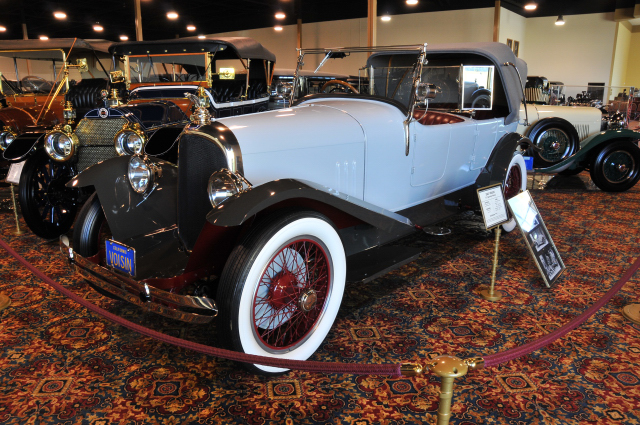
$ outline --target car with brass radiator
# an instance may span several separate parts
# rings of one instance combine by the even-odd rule
[[[241,116],[214,119],[199,98],[190,123],[175,141],[179,152],[176,164],[150,154],[159,151],[151,138],[142,153],[110,159],[82,171],[67,186],[95,190],[80,212],[71,239],[61,237],[61,249],[91,286],[162,315],[187,322],[208,323],[217,315],[218,339],[239,352],[286,359],[307,359],[321,346],[336,317],[347,281],[368,281],[419,257],[421,250],[397,242],[460,211],[480,211],[477,189],[500,183],[508,199],[526,188],[526,170],[521,151],[530,147],[530,140],[516,133],[526,65],[501,43],[460,44],[312,49],[300,49],[296,74],[314,57],[331,71],[364,78],[363,91],[343,90],[294,98],[288,108]],[[439,79],[458,74],[459,85],[438,100]],[[247,366],[251,371],[268,374],[282,373],[282,369],[255,364]],[[487,98],[474,104],[466,90],[486,89]],[[503,228],[511,231],[516,225],[512,218]],[[296,78],[290,93],[297,93]]]
[[[11,152],[13,161],[26,161],[19,184],[19,200],[26,223],[35,234],[48,239],[60,236],[71,228],[78,208],[90,196],[90,191],[65,187],[65,183],[73,176],[94,164],[119,155],[140,154],[149,139],[154,137],[156,149],[167,148],[156,154],[174,163],[178,151],[169,149],[189,120],[193,104],[188,96],[199,96],[212,116],[220,117],[251,113],[267,109],[269,96],[267,89],[275,59],[274,55],[254,40],[246,37],[204,38],[191,37],[180,39],[116,43],[109,47],[109,51],[118,67],[110,73],[111,91],[102,91],[100,103],[81,116],[77,125],[73,125],[73,119],[48,131],[31,131],[29,140],[17,140],[14,144],[22,149],[4,153],[6,159]]]

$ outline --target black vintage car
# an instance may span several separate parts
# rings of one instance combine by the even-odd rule
[[[94,164],[116,156],[142,153],[146,143],[152,136],[155,140],[155,154],[173,163],[176,159],[177,146],[174,142],[189,120],[193,104],[189,97],[198,96],[213,117],[220,117],[244,114],[266,110],[268,105],[268,84],[275,59],[274,55],[253,39],[242,37],[208,39],[190,38],[154,41],[117,43],[108,48],[115,63],[121,63],[125,71],[111,71],[111,86],[120,88],[102,92],[102,106],[88,111],[75,127],[73,120],[56,126],[52,131],[37,129],[18,137],[5,153],[5,158],[16,162],[26,160],[19,183],[19,199],[24,219],[32,231],[39,236],[50,239],[67,232],[72,225],[78,208],[91,194],[89,190],[63,186],[70,178]],[[87,96],[82,92],[68,99],[75,103]],[[240,67],[241,72],[236,73],[234,67]]]

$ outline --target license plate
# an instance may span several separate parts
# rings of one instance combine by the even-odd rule
[[[126,246],[117,242],[110,240],[106,240],[106,261],[107,265],[132,276],[135,277],[135,249]]]

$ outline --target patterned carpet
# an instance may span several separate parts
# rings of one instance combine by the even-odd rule
[[[99,318],[44,285],[4,252],[0,256],[0,290],[11,297],[12,305],[0,317],[0,424],[9,424],[295,424],[411,424],[434,423],[438,404],[438,378],[430,374],[416,378],[361,377],[291,372],[273,379],[246,374],[237,364],[162,344]],[[532,182],[532,195],[568,269],[550,290],[544,285],[518,231],[502,236],[497,286],[506,296],[495,304],[478,297],[473,290],[489,283],[494,239],[478,228],[478,220],[465,215],[445,224],[454,231],[448,236],[418,235],[406,242],[425,249],[420,259],[369,284],[348,286],[337,322],[313,360],[367,363],[412,361],[423,362],[445,353],[463,358],[499,352],[537,338],[565,324],[601,297],[640,254],[640,186],[627,193],[610,194],[594,189],[587,175],[549,180],[544,189]],[[621,317],[620,308],[631,302],[640,302],[640,277],[634,276],[617,296],[584,325],[547,348],[498,367],[471,373],[456,382],[451,424],[640,424],[640,327]],[[4,188],[0,205],[1,237],[45,273],[100,306],[125,317],[171,335],[219,346],[215,325],[186,326],[99,296],[71,273],[58,253],[57,242],[47,244],[30,233],[15,237],[13,215]]]

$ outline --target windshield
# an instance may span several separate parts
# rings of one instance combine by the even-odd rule
[[[129,73],[130,83],[170,82],[206,81],[206,53],[199,53],[197,54],[150,55],[142,56],[129,56]]]
[[[122,107],[126,112],[134,115],[139,120],[143,127],[147,128],[175,122],[185,121],[188,119],[184,113],[180,109],[180,108],[170,102],[160,104],[156,103],[147,103],[139,105]]]
[[[132,91],[129,97],[130,100],[141,99],[186,99],[185,93],[195,93],[197,89],[189,86],[183,87],[171,87],[160,86],[156,87],[145,87],[136,89]]]

